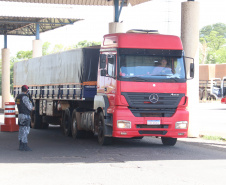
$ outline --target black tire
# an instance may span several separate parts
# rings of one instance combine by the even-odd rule
[[[47,122],[43,123],[42,124],[42,128],[44,129],[48,129],[49,127],[49,123],[45,123]]]
[[[110,145],[112,142],[112,137],[107,137],[105,136],[106,134],[104,121],[104,117],[103,112],[101,112],[99,113],[98,128],[98,143],[101,145]]]
[[[177,138],[163,137],[161,137],[161,138],[163,145],[172,146],[174,146],[176,144],[177,140]]]
[[[62,125],[62,127],[64,135],[69,136],[71,136],[71,114],[69,108],[65,110],[64,113]]]
[[[199,100],[202,100],[204,96],[204,91],[201,89],[199,89]]]
[[[85,131],[79,130],[78,129],[78,124],[76,116],[76,110],[73,110],[72,117],[71,128],[72,136],[75,140],[76,139],[84,137],[85,133]]]
[[[210,95],[209,98],[209,100],[214,100],[215,102],[216,98],[216,97],[212,95]]]
[[[42,127],[42,117],[39,113],[39,101],[36,101],[35,104],[35,110],[32,110],[31,113],[31,128],[37,129],[41,129]]]
[[[32,110],[31,113],[30,117],[31,115],[31,123],[30,127],[33,128],[34,128],[34,124],[35,126],[34,122],[35,112],[36,111]]]

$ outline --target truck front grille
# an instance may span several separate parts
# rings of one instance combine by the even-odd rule
[[[125,97],[129,105],[129,107],[134,108],[139,108],[158,109],[176,109],[182,97],[186,95],[177,93],[176,94],[172,93],[138,93],[124,92],[120,93]],[[149,98],[149,97],[154,94],[158,96],[158,100],[156,103],[152,103]]]
[[[185,95],[186,94],[172,93],[140,93],[122,92],[121,94],[125,97],[129,105],[129,108],[135,117],[172,117],[175,112],[177,107],[181,100]],[[157,95],[158,99],[157,102],[153,103],[150,100],[151,95],[153,95],[153,94]]]
[[[137,117],[170,117],[175,113],[176,109],[148,109],[150,110],[146,109],[137,109],[129,108],[134,116]]]

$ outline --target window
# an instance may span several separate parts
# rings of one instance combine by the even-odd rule
[[[107,74],[112,77],[115,77],[115,56],[113,55],[108,55],[108,61]]]
[[[148,55],[143,56],[139,55],[140,56],[134,55],[121,55],[119,59],[120,59],[119,66],[119,74],[120,79],[122,79],[130,81],[139,79],[145,81],[143,80],[149,81],[156,80],[154,81],[161,80],[167,81],[166,80],[172,81],[172,79],[177,79],[174,81],[178,81],[178,79],[185,79],[184,62],[182,57],[166,56],[168,57],[158,56],[146,56]]]

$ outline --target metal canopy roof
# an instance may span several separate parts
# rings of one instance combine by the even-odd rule
[[[55,4],[59,4],[82,5],[93,5],[106,6],[110,6],[114,4],[114,0],[8,0],[6,1],[13,2],[18,2],[35,3],[40,3]],[[130,3],[132,6],[146,2],[151,1],[152,0],[124,0],[124,4],[126,5]],[[123,0],[119,0],[120,2]],[[1,1],[3,0],[0,0]]]
[[[40,28],[39,31],[40,33],[57,28],[64,26],[68,24],[72,24],[77,21],[81,20],[82,19],[77,19],[55,18],[49,18],[25,17],[4,15],[0,15],[0,35],[16,35],[31,36],[36,35],[36,23],[38,23]],[[114,5],[114,0],[8,0],[5,2],[21,2],[25,3],[54,4],[76,5],[90,5],[109,6]],[[152,0],[119,0],[120,3],[124,2],[123,3],[124,6],[128,5],[129,2],[131,5],[135,5],[150,1]],[[0,1],[4,1],[5,0],[0,0]]]
[[[43,18],[23,17],[14,17],[4,16],[0,16],[0,35],[15,35],[30,36],[34,36],[36,33],[36,23],[39,23],[40,33],[47,31],[64,26],[70,24],[72,24],[77,21],[82,20],[80,19],[74,19],[54,18]]]

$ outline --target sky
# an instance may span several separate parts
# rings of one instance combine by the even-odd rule
[[[88,6],[56,5],[51,5],[20,3],[8,4],[11,2],[0,2],[0,15],[8,15],[9,13],[18,16],[34,16],[51,17],[60,16],[66,18],[81,18],[85,20],[77,22],[73,25],[70,25],[40,34],[40,38],[43,44],[45,42],[50,42],[53,47],[56,44],[62,44],[65,46],[75,45],[80,41],[86,40],[91,41],[102,41],[103,35],[108,33],[108,26],[110,22],[113,22],[113,7]],[[185,0],[154,0],[152,1],[135,6],[124,7],[121,14],[119,21],[124,23],[124,30],[137,29],[159,30],[159,33],[164,34],[168,34],[180,36],[181,6],[181,2],[185,2]],[[200,29],[207,25],[220,22],[226,24],[226,13],[225,9],[226,5],[226,0],[197,0],[200,4]],[[10,50],[12,56],[21,50],[32,50],[32,42],[35,38],[35,36],[8,36],[8,47]],[[0,36],[0,47],[4,48],[4,40],[3,36]]]

